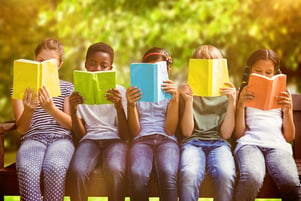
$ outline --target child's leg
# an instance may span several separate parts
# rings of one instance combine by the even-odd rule
[[[40,142],[33,140],[28,139],[23,142],[20,147],[17,154],[16,165],[18,175],[19,185],[21,200],[32,201],[42,201],[42,198],[40,186],[40,178],[43,160],[45,155],[46,145]]]
[[[68,186],[70,184],[71,188],[70,196],[72,201],[84,201],[88,200],[88,185],[89,179],[99,161],[99,156],[101,151],[96,141],[92,140],[82,140],[78,146],[73,156],[72,160],[70,164],[69,173]]]
[[[132,144],[130,150],[129,149],[128,165],[130,188],[130,196],[131,201],[148,201],[148,187],[153,164],[153,141],[151,137],[148,137],[138,140]]]
[[[180,185],[180,201],[186,201],[191,200],[198,201],[199,191],[200,185],[203,180],[205,176],[206,166],[206,156],[205,152],[202,147],[196,146],[193,142],[197,143],[200,140],[193,140],[185,143],[181,146],[180,169],[179,168],[180,173],[180,177],[179,181]]]
[[[246,201],[255,200],[257,194],[261,187],[263,183],[266,169],[265,164],[265,160],[262,152],[257,146],[249,145],[245,145],[238,150],[235,155],[239,170],[239,175],[237,185],[234,194],[234,201]]]
[[[66,174],[74,151],[74,146],[71,140],[67,139],[59,139],[49,144],[45,157],[43,167],[44,189],[44,201],[61,201],[64,199],[65,189]]]
[[[277,149],[269,149],[266,154],[266,157],[267,169],[269,173],[272,177],[273,179],[276,183],[280,191],[282,198],[283,201],[294,201],[301,200],[301,187],[299,179],[298,174],[297,168],[294,160],[291,154],[285,151],[284,151]]]
[[[104,150],[103,155],[103,168],[106,181],[108,185],[109,194],[108,195],[108,200],[111,201],[124,201],[125,192],[126,180],[126,167],[127,155],[128,147],[127,143],[120,141],[116,141],[112,142],[109,142],[109,143]]]
[[[213,180],[214,188],[214,201],[232,201],[233,197],[234,188],[236,175],[234,158],[233,157],[231,150],[229,146],[226,142],[222,141],[215,141],[217,142],[211,143],[212,147],[208,155],[207,163],[208,169],[208,173]]]
[[[165,201],[177,201],[178,197],[177,184],[178,171],[179,165],[179,157],[180,153],[178,144],[174,141],[164,136],[158,136],[159,138],[157,140],[158,144],[155,150],[154,165],[156,172],[159,186],[160,196],[160,200]]]

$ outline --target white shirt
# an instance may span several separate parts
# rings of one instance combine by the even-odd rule
[[[103,104],[95,105],[79,104],[78,109],[77,115],[85,121],[85,127],[87,131],[86,135],[80,140],[88,139],[92,140],[115,139],[120,139],[118,132],[118,126],[116,108],[115,110],[114,104]],[[126,114],[127,107],[125,93],[125,88],[117,84],[116,88],[120,91],[122,98],[122,103]]]
[[[246,109],[246,122],[248,129],[245,131],[244,136],[240,137],[237,141],[238,143],[236,147],[235,152],[241,148],[242,146],[247,144],[252,145],[256,145],[260,147],[281,149],[287,151],[292,154],[292,149],[291,144],[287,143],[283,135],[282,128],[282,114],[281,109],[274,109],[266,111],[254,108],[248,107]]]

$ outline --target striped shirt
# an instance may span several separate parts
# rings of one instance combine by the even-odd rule
[[[24,137],[26,138],[33,135],[45,135],[50,134],[63,135],[67,135],[71,136],[71,131],[63,127],[50,115],[39,106],[35,109],[31,122],[31,125],[29,130],[23,135],[23,139]],[[61,95],[53,98],[53,102],[58,109],[62,111],[64,111],[64,101],[66,97],[70,96],[74,89],[74,87],[72,83],[61,80],[60,81],[60,85]]]

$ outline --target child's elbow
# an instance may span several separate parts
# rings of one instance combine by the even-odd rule
[[[173,129],[165,128],[165,131],[167,135],[171,136],[175,134],[176,129]]]

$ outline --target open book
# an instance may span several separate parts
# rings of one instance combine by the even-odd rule
[[[285,92],[286,90],[286,75],[284,74],[278,74],[270,78],[258,74],[252,73],[250,76],[248,84],[248,89],[246,90],[253,92],[255,96],[255,98],[251,101],[246,102],[244,106],[252,107],[263,110],[268,110],[278,108],[282,107],[276,102],[276,96],[280,96],[280,92]]]
[[[227,59],[189,59],[188,78],[188,83],[192,90],[194,96],[220,96],[220,88],[225,87],[224,83],[229,81],[229,77],[227,63]]]
[[[55,59],[46,60],[42,62],[24,59],[14,60],[13,73],[13,93],[12,98],[17,99],[22,99],[26,88],[34,89],[34,92],[37,93],[39,88],[44,85],[49,91],[51,97],[55,97],[61,94],[60,90],[59,81],[57,62],[57,60]]]
[[[141,89],[142,94],[142,98],[138,101],[147,102],[158,102],[164,99],[168,99],[172,98],[170,93],[165,93],[161,88],[162,83],[163,85],[163,81],[168,80],[168,76],[166,63],[167,62],[163,61],[162,62],[152,63],[136,63],[130,64],[130,74],[131,86],[134,86],[140,89]]]
[[[86,104],[92,105],[97,104],[112,104],[112,102],[108,101],[105,96],[107,90],[111,89],[116,87],[116,80],[115,71],[103,71],[91,72],[74,70],[74,81],[75,91],[79,92],[81,96],[83,96],[85,105]]]

